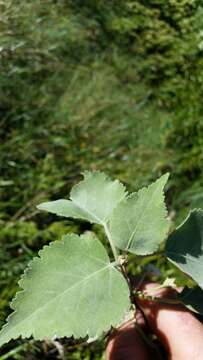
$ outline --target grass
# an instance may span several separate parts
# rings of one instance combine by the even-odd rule
[[[78,67],[75,71],[67,72],[66,86],[62,95],[56,98],[49,116],[45,119],[17,121],[10,126],[6,134],[6,138],[1,147],[1,158],[3,173],[0,183],[1,204],[0,221],[1,225],[0,244],[0,280],[1,296],[0,305],[1,315],[0,320],[1,326],[10,311],[8,304],[18,288],[17,282],[20,275],[30,259],[34,256],[43,245],[58,238],[63,234],[73,231],[79,233],[83,230],[83,223],[66,220],[62,220],[52,216],[39,213],[36,209],[36,205],[44,200],[66,197],[70,188],[80,177],[80,173],[85,169],[105,171],[113,177],[118,178],[126,184],[131,191],[147,184],[162,173],[170,169],[170,155],[165,147],[164,140],[170,121],[170,115],[153,99],[149,90],[144,84],[131,85],[122,83],[114,73],[113,69],[102,61],[96,61],[89,67]],[[73,341],[66,340],[55,343],[16,340],[5,346],[0,352],[0,359],[23,359],[27,358],[68,359],[73,360],[78,359],[102,359],[104,343],[93,344],[88,347],[83,345],[76,345]],[[165,276],[174,274],[174,270],[166,268],[164,263],[159,263]],[[137,264],[136,272],[142,271],[146,264]],[[170,210],[173,210],[171,195],[168,200]],[[47,104],[48,93],[41,101]],[[157,259],[152,259],[156,265]]]

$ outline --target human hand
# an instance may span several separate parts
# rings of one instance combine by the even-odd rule
[[[139,328],[148,336],[149,328],[158,338],[160,342],[164,347],[167,354],[163,359],[178,360],[203,360],[203,325],[197,320],[195,316],[182,305],[165,304],[147,300],[139,300],[139,305],[145,316],[144,318],[138,310],[136,317],[136,321],[139,327],[136,327],[134,322],[129,322],[122,326],[109,340],[106,351],[107,360],[144,360],[161,359],[160,354],[149,345],[141,334]],[[146,292],[150,295],[155,295],[160,298],[169,297],[175,292],[170,289],[162,289],[158,291],[153,290],[158,284],[149,284],[145,286]]]

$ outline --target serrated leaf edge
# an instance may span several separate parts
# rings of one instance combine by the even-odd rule
[[[67,240],[62,239],[67,235],[71,237],[79,236],[79,235],[72,233],[70,234],[64,235],[60,241],[54,241],[52,242],[48,245],[44,245],[42,249],[38,252],[38,256],[34,257],[28,264],[20,278],[18,282],[18,284],[20,288],[17,292],[15,296],[12,300],[10,304],[11,309],[14,310],[6,319],[6,323],[3,326],[0,331],[0,345],[1,343],[1,332],[5,329],[6,329],[9,324],[9,321],[14,315],[17,310],[16,310],[15,306],[14,306],[18,299],[21,294],[27,291],[27,289],[23,287],[23,281],[26,277],[28,273],[32,268],[34,263],[38,262],[43,260],[42,256],[46,249],[58,245],[58,243],[63,243]],[[102,333],[95,334],[95,338],[100,336],[106,332],[111,328],[117,327],[121,325],[125,317],[126,312],[130,309],[126,309],[125,313],[123,314],[123,318],[118,322],[109,324],[108,327],[104,328],[102,332]],[[32,331],[28,337],[17,336],[11,338],[7,341],[2,343],[2,345],[8,342],[13,339],[13,340],[19,338],[25,338],[29,339],[30,337],[34,337],[35,340],[42,340],[45,338],[43,337],[35,337]],[[110,262],[110,260],[109,259],[109,264],[103,268],[98,271],[98,272],[106,270],[107,268],[111,268],[115,271],[119,271],[114,267],[118,264],[115,262]],[[86,335],[85,333],[83,337],[76,338],[79,339],[83,339],[86,337],[91,338],[89,335],[90,331],[88,328]],[[66,336],[69,338],[74,337],[74,336],[75,335],[71,334]],[[55,334],[52,339],[59,337],[61,336],[56,334]],[[95,275],[95,273],[93,273],[90,277]],[[130,299],[128,307],[130,308]],[[27,320],[27,318],[22,320],[22,322],[26,320]],[[82,233],[81,237],[85,235],[83,234]],[[125,280],[124,276],[123,279]]]
[[[156,181],[152,183],[147,186],[140,189],[136,192],[130,195],[137,195],[138,199],[140,195],[140,194],[145,191],[148,190],[153,185],[155,186],[161,179],[166,178],[164,183],[162,189],[161,193],[163,197],[164,214],[164,218],[167,220],[168,211],[167,210],[165,202],[165,196],[164,189],[170,174],[168,172],[157,179],[156,180]],[[138,222],[137,221],[136,227],[131,236],[128,242],[126,249],[126,251],[128,251],[132,242],[134,234],[135,234],[137,227],[142,218],[142,215],[141,215]],[[149,202],[151,205],[152,199],[156,193],[157,189],[155,189],[153,194]],[[155,252],[159,247],[159,245],[157,245],[157,249],[156,249],[152,252],[145,252],[145,255],[147,255]],[[147,206],[149,206],[148,204]],[[164,238],[163,239],[164,241]]]
[[[143,187],[136,192],[134,192],[130,194],[125,198],[119,202],[116,208],[113,210],[112,215],[113,217],[113,212],[116,211],[117,207],[119,207],[122,203],[127,203],[128,201],[129,200],[135,198],[133,197],[137,197],[138,198],[141,192],[148,190],[151,185],[155,185],[161,178],[166,177],[166,179],[162,189],[162,194],[164,199],[163,203],[164,207],[164,214],[165,212],[164,219],[166,219],[167,221],[168,212],[165,201],[165,196],[164,189],[168,179],[170,175],[170,173],[166,173],[157,179],[152,183],[147,186]],[[129,251],[130,247],[130,240],[132,243],[132,241],[135,231],[133,231],[133,233],[130,238],[127,245],[126,246],[125,251]],[[153,252],[149,251],[147,251],[143,252],[143,256],[152,254],[156,251],[158,250],[159,246],[158,244],[157,247]],[[165,236],[163,239],[163,242],[167,234],[167,232]],[[116,247],[118,248],[117,245]],[[136,226],[137,228],[137,225]]]
[[[80,174],[83,175],[83,179],[79,182],[73,186],[70,192],[69,199],[59,199],[59,201],[62,200],[66,200],[71,202],[81,210],[84,211],[94,218],[96,223],[97,223],[103,226],[107,223],[109,219],[104,219],[104,221],[102,221],[93,213],[83,207],[76,201],[71,197],[72,192],[80,186],[82,182],[83,182],[91,176],[91,175],[98,174],[102,175],[104,178],[104,180],[108,180],[112,182],[112,186],[114,184],[119,184],[122,189],[123,187],[124,195],[122,199],[121,199],[112,211],[113,212],[120,202],[124,200],[128,194],[127,190],[124,184],[117,179],[114,180],[109,176],[105,173],[97,170],[93,171],[91,171],[86,170]],[[41,206],[52,201],[47,201],[35,206],[40,210],[44,210]],[[82,219],[91,223],[95,223],[93,221],[89,220],[87,220],[81,217],[81,219]],[[80,218],[78,217],[72,217],[75,218]],[[49,212],[50,211],[46,210],[45,211]],[[62,215],[58,215],[56,216],[60,216]]]

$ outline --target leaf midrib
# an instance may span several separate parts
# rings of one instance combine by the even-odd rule
[[[13,331],[13,330],[21,325],[26,321],[30,319],[45,307],[56,300],[58,298],[62,296],[69,291],[78,286],[82,284],[82,283],[95,276],[99,273],[109,268],[113,269],[111,270],[115,270],[115,269],[113,265],[115,263],[109,263],[108,265],[101,269],[93,273],[88,276],[70,287],[64,291],[53,298],[48,302],[47,301],[44,305],[37,309],[30,315],[21,321],[16,325],[12,327],[12,333]],[[3,330],[6,329],[7,325],[6,323],[5,328],[1,329]],[[26,289],[22,289],[22,291],[26,291]],[[15,314],[15,313],[16,312],[12,313]]]
[[[103,225],[105,222],[98,218],[96,215],[86,208],[78,204],[76,200],[75,202],[75,200],[71,198],[71,201],[81,210],[85,211],[95,219],[99,224]]]
[[[126,249],[127,250],[129,249],[132,243],[133,239],[133,238],[135,235],[137,231],[138,227],[140,223],[143,219],[143,218],[145,211],[147,211],[149,207],[149,205],[151,205],[152,200],[156,192],[156,191],[160,188],[156,187],[152,194],[151,198],[146,207],[143,211],[139,219],[136,224],[134,229],[131,235],[127,244]],[[142,206],[144,202],[145,201],[143,201]],[[146,189],[148,190],[147,187]]]

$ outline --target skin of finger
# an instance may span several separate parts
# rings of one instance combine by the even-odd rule
[[[174,360],[184,360],[188,359],[199,360],[203,360],[203,325],[197,320],[193,314],[181,305],[170,305],[158,303],[153,301],[139,300],[139,304],[142,308],[153,331],[159,338],[166,347],[169,353],[169,359]],[[163,289],[156,292],[152,290],[158,285],[156,284],[147,284],[144,289],[148,295],[152,295],[160,297],[168,297],[174,295],[174,291]]]
[[[107,345],[106,352],[106,359],[109,360],[147,360],[151,359],[151,352],[149,348],[146,344],[139,332],[136,329],[132,320],[118,329],[109,340]]]

